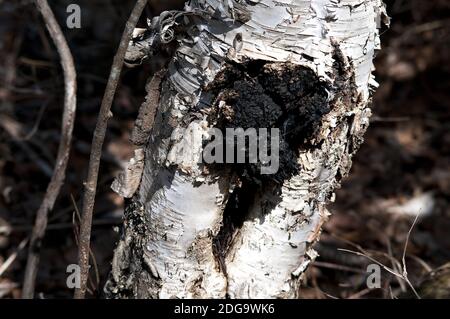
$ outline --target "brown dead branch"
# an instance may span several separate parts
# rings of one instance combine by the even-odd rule
[[[78,263],[80,267],[80,288],[75,289],[74,298],[79,299],[83,299],[85,295],[89,270],[90,241],[92,222],[92,216],[95,199],[99,168],[103,144],[106,132],[108,119],[112,116],[110,109],[112,104],[120,76],[127,48],[132,36],[132,33],[140,17],[143,10],[147,3],[147,0],[138,0],[127,22],[116,54],[114,58],[107,85],[105,91],[93,137],[87,179],[85,183],[85,189],[83,198],[82,217],[80,228]]]
[[[48,31],[56,47],[60,57],[64,75],[65,87],[64,108],[62,120],[62,132],[55,166],[52,177],[41,205],[38,210],[34,227],[32,232],[22,294],[22,298],[33,298],[34,294],[34,290],[39,260],[39,253],[42,240],[45,234],[48,218],[48,213],[53,207],[62,185],[65,178],[65,174],[68,161],[76,110],[76,73],[72,55],[60,27],[57,22],[53,13],[46,0],[36,0],[36,5],[44,20]]]
[[[17,258],[19,254],[26,246],[28,244],[29,238],[26,238],[22,240],[15,251],[0,265],[0,277],[2,277],[2,276],[14,262]]]
[[[362,256],[377,264],[389,273],[402,280],[409,286],[411,290],[414,294],[417,299],[421,299],[421,297],[418,293],[409,279],[405,261],[408,242],[409,242],[411,233],[420,215],[418,214],[408,232],[403,251],[401,267],[397,267],[390,268],[376,259],[370,256],[370,252],[366,251],[362,247],[358,245],[353,245],[360,251],[356,251],[345,249],[337,249],[340,251],[351,253],[360,256]],[[396,269],[401,268],[402,273]],[[396,262],[398,265],[399,263],[397,260]],[[396,260],[390,259],[394,261]]]

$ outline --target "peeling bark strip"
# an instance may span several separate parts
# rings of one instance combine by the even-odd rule
[[[177,41],[178,47],[169,65],[167,79],[162,81],[159,107],[146,149],[145,167],[139,189],[127,206],[122,237],[116,250],[111,275],[104,290],[108,298],[295,298],[298,294],[301,277],[308,265],[317,256],[312,246],[318,239],[322,225],[329,216],[325,206],[334,196],[333,191],[350,169],[352,156],[360,145],[370,117],[370,93],[377,86],[372,74],[374,53],[380,48],[377,22],[386,17],[382,0],[225,0],[193,0],[186,3],[185,12],[167,12],[153,20],[149,48],[155,43],[159,45],[171,37]],[[256,164],[235,164],[205,165],[198,162],[205,145],[193,135],[208,139],[208,129],[214,127],[279,128],[281,133],[280,148],[280,169],[275,175],[261,175]]]
[[[162,70],[157,72],[148,83],[146,87],[147,95],[143,103],[140,108],[138,116],[136,120],[135,125],[132,132],[131,139],[134,145],[141,146],[146,144],[151,132],[160,100],[160,89],[161,83],[166,72],[166,70]]]

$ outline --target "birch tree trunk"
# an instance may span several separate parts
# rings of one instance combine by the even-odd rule
[[[372,75],[374,54],[379,48],[379,21],[387,21],[382,0],[193,0],[186,3],[184,12],[166,12],[152,20],[150,36],[140,42],[141,47],[147,47],[147,54],[173,40],[178,45],[165,73],[150,83],[147,103],[157,103],[158,107],[149,136],[140,139],[143,146],[136,151],[137,157],[127,169],[134,176],[136,192],[121,192],[128,198],[121,238],[116,249],[110,278],[105,288],[106,297],[116,298],[297,298],[303,272],[316,255],[312,247],[319,237],[322,226],[328,215],[326,204],[334,199],[334,190],[350,169],[352,157],[363,140],[363,135],[369,123],[371,92],[377,85]],[[275,174],[261,174],[260,168],[268,164],[201,164],[201,157],[212,128],[280,128],[279,169]],[[140,122],[152,115],[145,111]],[[161,95],[154,95],[155,84]]]

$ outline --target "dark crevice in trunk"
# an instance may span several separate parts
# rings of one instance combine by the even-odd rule
[[[228,201],[223,213],[223,222],[220,230],[213,240],[213,252],[218,264],[219,270],[227,276],[226,264],[225,263],[225,258],[234,238],[236,233],[243,224],[248,214],[249,209],[253,203],[258,187],[253,183],[244,180],[240,186],[236,186]]]

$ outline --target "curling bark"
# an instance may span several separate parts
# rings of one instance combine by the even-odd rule
[[[374,54],[379,48],[379,22],[387,20],[382,0],[193,0],[186,3],[184,12],[166,12],[151,21],[151,31],[131,46],[139,46],[147,56],[169,41],[177,41],[177,48],[161,82],[156,115],[148,139],[141,149],[145,152],[143,171],[133,174],[141,178],[137,191],[127,204],[122,235],[115,252],[110,279],[104,289],[108,298],[297,298],[302,275],[316,254],[312,246],[319,238],[321,227],[328,215],[326,204],[334,198],[334,190],[350,169],[352,157],[362,142],[362,137],[369,123],[371,94],[376,85],[372,74]],[[260,172],[261,164],[227,164],[207,165],[199,161],[211,128],[230,128],[280,128],[280,164],[277,174],[263,176]]]

